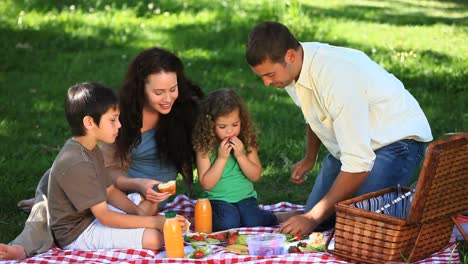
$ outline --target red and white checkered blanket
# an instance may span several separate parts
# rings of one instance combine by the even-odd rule
[[[304,263],[349,263],[340,259],[329,253],[295,253],[278,256],[247,256],[235,254],[225,249],[221,246],[213,246],[213,253],[200,260],[182,258],[184,259],[177,259],[161,258],[159,252],[150,250],[124,249],[109,249],[86,251],[82,250],[76,251],[62,250],[58,248],[54,248],[45,253],[20,261],[2,262],[5,263],[37,263],[41,264],[52,263],[116,263],[183,263],[220,263],[224,264],[237,263],[279,263],[283,264]],[[459,255],[456,249],[453,238],[447,247],[424,260],[416,262],[420,264],[425,263],[460,263]],[[171,211],[175,211],[179,214],[188,217],[193,217],[195,200],[191,200],[183,195],[178,195],[173,201],[166,206],[166,210]],[[304,206],[283,202],[272,205],[263,205],[263,209],[270,210],[275,212],[297,210],[303,210]],[[246,233],[250,234],[274,231],[278,227],[255,227],[253,228],[239,228],[240,233]]]

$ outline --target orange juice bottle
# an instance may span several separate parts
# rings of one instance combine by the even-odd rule
[[[176,213],[171,211],[164,214],[166,219],[163,226],[163,232],[167,258],[184,258],[184,247],[181,227],[179,222],[176,218]]]
[[[198,232],[206,233],[208,234],[212,232],[212,210],[210,202],[207,197],[205,193],[201,195],[201,196],[197,201],[195,207],[195,231]]]

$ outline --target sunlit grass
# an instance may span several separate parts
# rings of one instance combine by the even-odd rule
[[[122,0],[100,1],[89,0],[73,1],[27,0],[22,1],[6,0],[0,2],[0,115],[0,170],[2,174],[0,202],[0,242],[10,241],[20,232],[26,216],[18,211],[15,205],[18,200],[33,195],[38,179],[52,162],[69,134],[62,108],[65,90],[74,83],[88,80],[102,82],[117,89],[130,59],[143,49],[156,45],[166,48],[178,54],[184,61],[188,75],[207,92],[218,88],[233,88],[244,98],[250,109],[259,132],[260,156],[264,168],[263,178],[256,186],[261,203],[272,203],[285,200],[296,203],[304,203],[319,167],[312,171],[306,185],[296,186],[289,183],[290,167],[304,155],[304,121],[301,113],[284,91],[263,86],[260,79],[252,74],[244,59],[244,50],[248,32],[258,22],[268,20],[279,21],[289,26],[301,41],[317,41],[360,49],[399,78],[417,99],[427,115],[435,138],[443,138],[445,133],[468,131],[468,90],[468,25],[467,4],[462,1],[436,1],[414,0],[385,1],[325,0],[257,0],[199,0],[126,1]],[[195,194],[201,191],[195,183]]]

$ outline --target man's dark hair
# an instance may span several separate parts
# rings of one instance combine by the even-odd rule
[[[65,109],[66,117],[70,127],[73,136],[83,136],[86,134],[83,123],[83,118],[86,116],[90,116],[98,126],[102,115],[106,113],[111,108],[118,108],[118,98],[115,92],[110,88],[98,83],[86,82],[77,84],[69,88],[67,94],[65,101]]]
[[[280,63],[284,62],[284,56],[289,49],[293,49],[295,50],[301,45],[298,41],[285,25],[275,22],[263,22],[256,25],[249,34],[246,50],[246,58],[249,65],[254,67],[262,63],[268,59],[275,63]]]

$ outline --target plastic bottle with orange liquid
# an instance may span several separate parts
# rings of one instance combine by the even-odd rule
[[[204,233],[208,233],[206,234],[212,233],[212,208],[209,200],[207,197],[206,193],[203,193],[197,201],[195,207],[195,231],[197,232]]]
[[[179,222],[176,217],[176,213],[171,211],[165,213],[165,217],[166,219],[163,226],[163,232],[167,258],[184,258],[184,246],[181,227]]]

